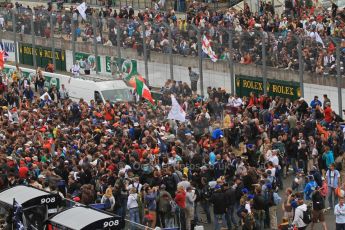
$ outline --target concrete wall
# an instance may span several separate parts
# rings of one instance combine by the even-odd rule
[[[309,102],[315,94],[321,96],[326,92],[332,100],[333,109],[338,112],[338,103],[337,82],[335,77],[319,77],[306,72],[304,74],[304,84],[305,97]],[[228,62],[220,61],[214,63],[208,60],[203,60],[204,90],[207,86],[218,87],[223,87],[230,91],[230,78]],[[169,55],[161,53],[151,52],[148,64],[148,77],[152,86],[161,87],[167,79],[170,79],[170,62]],[[187,67],[191,65],[198,73],[198,59],[194,57],[184,57],[180,55],[173,55],[173,62],[174,80],[189,81]],[[267,67],[267,78],[274,79],[299,82],[299,77],[298,72],[294,71]],[[256,77],[262,77],[262,66],[234,64],[234,73]],[[62,38],[55,38],[55,46],[66,51],[66,70],[68,71],[72,63],[72,43],[68,40],[66,40]],[[138,60],[138,72],[144,75],[145,71],[145,67],[143,57],[138,55],[137,51],[132,49],[121,49],[121,56],[124,58],[134,59]],[[101,56],[101,73],[106,75],[105,66],[105,56],[118,56],[117,51],[117,47],[107,47],[99,45],[97,54]],[[76,42],[76,51],[79,52],[94,54],[94,46],[89,42]],[[42,46],[47,47],[51,47],[51,40],[46,38],[36,37],[36,44]],[[17,37],[17,42],[31,43],[31,35],[22,35]],[[13,40],[13,33],[9,32],[0,32],[1,39]],[[341,87],[345,89],[345,81],[342,80]],[[343,89],[343,99],[345,97]],[[344,101],[343,108],[345,106]]]

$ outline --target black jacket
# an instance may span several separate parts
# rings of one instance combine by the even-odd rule
[[[261,195],[255,195],[253,201],[253,209],[258,210],[264,210],[265,208],[265,201],[264,197],[260,194]]]
[[[225,191],[225,192],[227,203],[228,206],[232,206],[235,205],[236,201],[235,190],[233,188],[229,188],[229,189]]]
[[[226,198],[225,194],[224,192],[220,190],[221,191],[215,191],[211,197],[210,202],[213,203],[214,207],[214,214],[225,214],[226,212],[227,206],[227,202],[225,202]]]

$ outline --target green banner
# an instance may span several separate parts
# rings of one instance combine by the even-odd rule
[[[53,53],[51,49],[46,47],[36,46],[34,51],[31,44],[19,44],[19,60],[21,64],[24,64],[33,66],[33,53],[35,52],[36,56],[36,60],[37,66],[38,66],[44,69],[47,65],[49,62],[53,63]],[[66,71],[66,66],[65,51],[63,51],[59,49],[55,49],[55,58],[56,64],[55,69],[61,71]]]
[[[115,59],[115,65],[116,66],[112,67],[112,58],[108,56],[106,56],[106,71],[107,73],[111,73],[112,72],[112,68],[114,68],[116,74],[118,75],[122,75],[122,77],[124,80],[128,80],[134,75],[138,74],[137,67],[137,61],[135,60],[120,58],[122,59],[116,58]]]
[[[290,81],[275,80],[271,79],[267,79],[266,89],[268,96],[279,96],[285,98],[289,98],[293,100],[297,99],[301,96],[301,92],[300,88],[299,83]],[[236,94],[241,97],[244,96],[249,96],[250,92],[254,92],[256,95],[263,94],[263,79],[258,77],[253,77],[241,75],[236,75]]]
[[[53,76],[49,76],[46,74],[51,74],[45,72],[45,76],[44,74],[45,80],[45,87],[49,89],[50,87],[54,85],[59,91],[60,87],[60,82],[59,78],[51,77]],[[35,75],[35,71],[34,70],[30,72],[28,71],[22,70],[22,78],[27,77],[28,77],[31,83]],[[15,70],[16,69],[12,68],[5,67],[3,71],[7,74],[7,76],[11,77],[13,73]]]
[[[89,61],[89,62],[91,66],[91,72],[96,72],[96,59],[94,55],[83,53],[76,53],[75,56],[76,61],[79,61],[80,68],[83,69],[85,68],[85,63],[81,62],[86,59]],[[97,66],[98,72],[101,72],[101,63],[100,56],[97,56]]]

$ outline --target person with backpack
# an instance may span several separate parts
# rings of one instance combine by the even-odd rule
[[[321,188],[319,186],[312,195],[311,197],[313,205],[312,217],[312,221],[311,228],[313,230],[314,228],[314,224],[318,223],[319,221],[322,225],[324,230],[327,230],[327,226],[325,220],[324,213],[323,211],[325,207],[324,203],[324,199],[320,191]]]
[[[228,229],[232,229],[232,225],[236,227],[237,226],[237,222],[235,218],[236,208],[235,209],[236,199],[235,190],[234,188],[229,186],[230,185],[226,183],[222,186],[224,187],[227,204],[227,212],[226,217],[227,221]]]
[[[109,186],[109,188],[107,188],[105,194],[102,196],[101,203],[104,204],[104,207],[106,211],[111,211],[109,212],[113,211],[113,209],[115,205],[115,199],[112,192],[112,190]]]
[[[295,210],[294,219],[292,223],[298,230],[304,230],[306,229],[311,219],[310,210],[308,215],[308,208],[306,204],[304,204],[303,197],[299,197],[298,200],[298,206]],[[307,221],[308,223],[306,223]]]
[[[226,224],[226,220],[225,216],[227,207],[226,196],[222,189],[220,185],[216,185],[214,189],[214,193],[212,195],[210,199],[210,203],[214,204],[213,205],[214,214],[214,218],[215,230],[220,230],[223,224],[224,227]]]
[[[169,192],[167,191],[166,190],[166,185],[162,184],[160,187],[159,193],[157,197],[158,213],[158,217],[160,224],[161,227],[166,228],[167,228],[167,226],[173,227],[171,225],[171,215],[169,215],[171,212],[171,206],[170,201],[171,203],[172,198]]]
[[[256,186],[255,189],[255,194],[253,199],[252,212],[255,219],[257,229],[259,230],[263,230],[264,229],[265,211],[265,200],[262,194],[262,189],[260,186]]]
[[[270,183],[266,185],[265,197],[265,201],[266,205],[268,208],[270,224],[270,228],[275,230],[278,229],[277,212],[277,206],[281,201],[281,199],[277,193],[273,190],[272,185]]]
[[[134,187],[130,189],[128,198],[127,203],[127,208],[129,211],[129,213],[131,224],[130,230],[134,230],[136,229],[136,225],[133,223],[138,223],[139,225],[140,221],[139,208],[138,196],[136,188],[135,189]]]

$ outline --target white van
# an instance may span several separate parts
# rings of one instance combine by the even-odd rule
[[[76,77],[72,77],[67,75],[57,74],[55,73],[43,72],[46,81],[44,85],[48,88],[55,85],[59,90],[62,84],[63,84],[67,90],[71,99],[75,101],[79,101],[82,97],[88,104],[91,100],[95,100],[98,103],[105,103],[107,100],[113,103],[119,101],[129,102],[134,100],[132,92],[132,88],[128,87],[123,80],[114,80],[112,76],[92,75],[84,75]],[[36,71],[32,69],[20,67],[22,71],[23,76],[27,76],[31,79],[36,73]],[[15,66],[5,64],[4,71],[10,75],[15,70]]]
[[[60,84],[64,84],[65,87],[69,93],[69,97],[73,100],[78,100],[82,98],[89,103],[91,100],[95,100],[98,103],[105,103],[105,101],[109,101],[113,103],[120,101],[124,101],[126,102],[133,101],[133,95],[130,88],[127,86],[123,80],[113,80],[105,78],[97,78],[97,76],[82,76],[76,77],[60,78]]]

